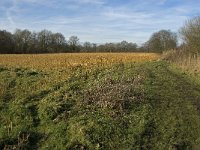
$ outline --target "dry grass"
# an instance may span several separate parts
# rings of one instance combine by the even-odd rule
[[[179,66],[183,69],[195,75],[200,75],[200,57],[195,56],[188,53],[187,52],[186,50],[170,50],[172,51],[168,51],[164,53],[163,54],[161,58],[170,62],[174,63]]]
[[[10,67],[19,67],[35,69],[44,70],[62,70],[70,67],[79,66],[89,67],[90,68],[96,66],[106,66],[112,64],[123,62],[138,62],[156,60],[161,56],[159,54],[149,53],[69,53],[67,54],[40,54],[34,55],[36,54],[31,54],[25,55],[27,54],[19,55],[0,55],[0,65],[2,65]]]

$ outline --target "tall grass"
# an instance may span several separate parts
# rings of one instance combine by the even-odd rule
[[[175,50],[165,51],[162,56],[161,59],[166,60],[170,62],[174,63],[179,66],[183,69],[195,75],[200,75],[200,56],[195,54],[190,53],[188,52],[188,48],[183,48],[181,49]]]

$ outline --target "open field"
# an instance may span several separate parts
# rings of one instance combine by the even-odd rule
[[[130,62],[141,62],[155,60],[159,59],[160,55],[155,53],[69,53],[61,54],[63,53],[59,54],[41,54],[33,55],[29,54],[19,55],[0,55],[0,65],[4,65],[8,67],[19,67],[43,70],[64,70],[72,67],[81,66],[87,68],[98,67],[103,66],[107,66],[119,63]]]
[[[38,149],[101,150],[113,149],[118,150],[140,149],[149,150],[161,150],[165,149],[174,150],[197,149],[200,147],[200,80],[189,75],[179,68],[164,61],[157,61],[161,56],[157,54],[127,53],[108,54],[61,54],[27,55],[0,55],[0,149]]]

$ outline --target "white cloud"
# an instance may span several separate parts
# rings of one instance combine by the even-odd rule
[[[131,11],[123,8],[119,9],[118,9],[109,8],[103,12],[102,15],[104,15],[107,19],[114,20],[119,20],[117,19],[125,20],[129,20],[140,19],[140,20],[152,17],[155,14],[143,12]]]

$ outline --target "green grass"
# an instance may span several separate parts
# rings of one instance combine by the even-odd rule
[[[200,146],[200,82],[196,79],[188,75],[181,70],[165,62],[149,62],[133,64],[131,63],[115,65],[109,68],[98,69],[88,72],[81,68],[74,69],[70,77],[65,80],[54,80],[52,74],[19,68],[19,69],[0,67],[0,149],[17,147],[23,149],[103,149],[117,149],[122,150],[135,149],[158,150],[169,149],[173,150],[196,149]]]

